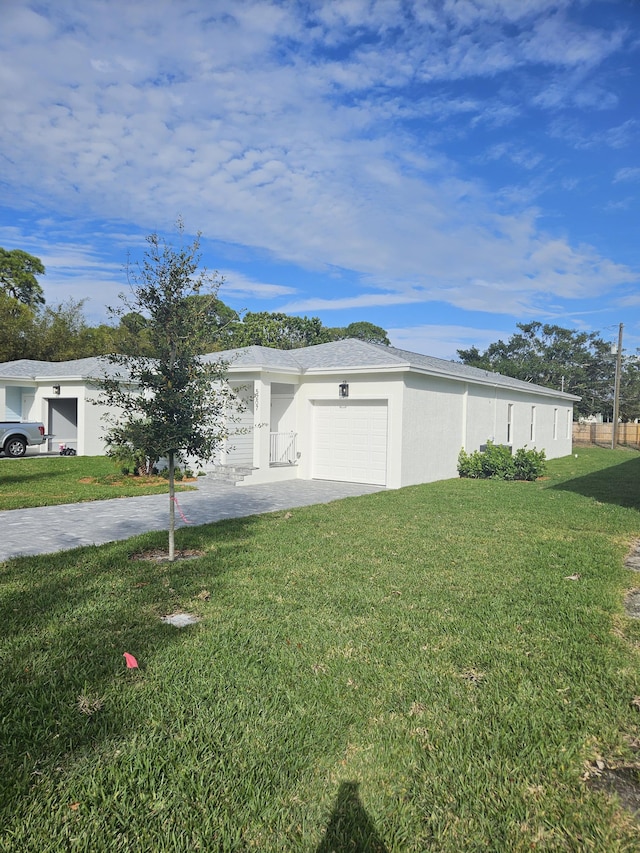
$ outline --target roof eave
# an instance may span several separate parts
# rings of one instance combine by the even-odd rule
[[[304,372],[301,368],[278,366],[273,366],[261,364],[256,364],[252,365],[229,365],[225,371],[228,376],[230,375],[256,373],[262,374],[264,373],[284,375],[292,375],[299,376]]]
[[[328,368],[315,367],[304,369],[305,375],[326,375],[359,374],[375,372],[394,373],[410,371],[424,375],[441,377],[460,382],[464,382],[492,387],[498,387],[514,391],[528,392],[574,401],[579,401],[581,397],[534,384],[524,383],[523,388],[495,381],[495,376],[501,375],[488,373],[487,377],[463,376],[454,372],[431,367],[424,367],[404,362],[393,364],[367,365]]]
[[[579,401],[581,397],[570,394],[550,388],[532,383],[523,382],[522,386],[516,386],[506,383],[496,382],[494,376],[504,377],[502,374],[493,374],[489,371],[486,377],[464,376],[448,371],[440,371],[436,369],[428,368],[424,368],[412,366],[411,370],[428,375],[437,375],[465,382],[493,387],[498,387],[515,391],[536,393],[545,396],[558,397],[569,400]]]
[[[355,374],[387,372],[405,372],[413,368],[407,363],[390,365],[386,364],[378,365],[366,365],[330,367],[316,367],[304,368],[302,372],[306,375],[341,375],[346,373]]]

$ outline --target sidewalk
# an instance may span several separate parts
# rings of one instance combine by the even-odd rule
[[[168,530],[168,495],[152,495],[0,512],[0,561],[16,556],[50,553],[85,545],[102,544],[110,541],[121,540],[149,531]],[[177,494],[179,506],[189,523],[197,525],[225,519],[283,510],[381,491],[383,487],[370,485],[314,480],[293,480],[279,483],[237,487],[218,481],[211,477],[198,478],[196,490]],[[186,524],[176,512],[176,528]]]

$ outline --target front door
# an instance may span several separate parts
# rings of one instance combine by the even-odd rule
[[[21,419],[24,421],[28,421],[32,419],[32,411],[35,400],[35,393],[23,393],[21,403]]]

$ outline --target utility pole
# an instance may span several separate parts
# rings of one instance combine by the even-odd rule
[[[623,329],[623,324],[619,323],[619,328],[618,343],[615,374],[614,389],[613,414],[612,445],[612,449],[616,448],[618,440],[619,395],[621,371],[622,351]]]

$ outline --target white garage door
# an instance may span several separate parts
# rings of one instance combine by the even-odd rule
[[[328,401],[315,401],[314,407],[313,450],[313,477],[319,479],[386,485],[387,439],[387,405],[378,401],[345,401],[340,402]]]

